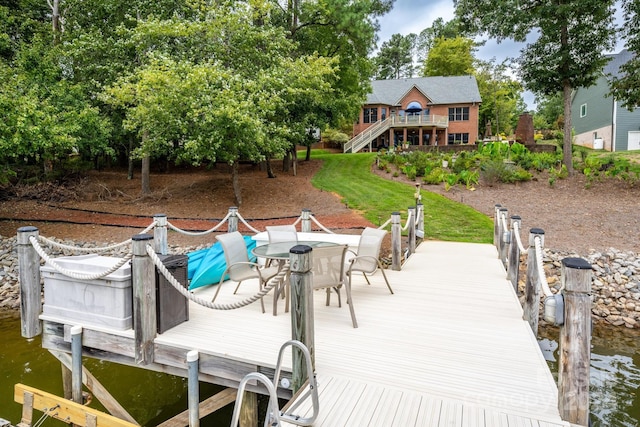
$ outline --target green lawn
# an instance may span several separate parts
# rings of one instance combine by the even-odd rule
[[[376,157],[376,153],[332,154],[319,150],[312,152],[312,158],[323,160],[323,168],[312,178],[314,187],[340,194],[343,202],[350,208],[361,212],[370,221],[375,224],[383,224],[395,210],[401,212],[404,224],[407,214],[407,208],[415,204],[415,186],[386,180],[370,172],[370,168]],[[422,200],[425,210],[425,238],[438,240],[489,243],[493,241],[493,223],[490,218],[467,206],[430,192],[422,191]]]

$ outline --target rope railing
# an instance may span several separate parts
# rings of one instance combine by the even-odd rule
[[[378,227],[376,228],[380,229],[384,229],[392,222],[392,218],[390,217],[387,221]]]
[[[95,280],[106,276],[115,272],[131,259],[133,255],[132,253],[128,253],[122,258],[112,267],[102,272],[90,274],[82,274],[75,271],[66,269],[61,266],[43,250],[35,236],[30,236],[29,241],[41,258],[54,269],[64,275],[79,280]]]
[[[39,235],[38,240],[54,248],[79,252],[95,253],[104,252],[115,250],[127,245],[130,245],[132,241],[131,239],[126,240],[122,242],[108,246],[92,248],[86,247],[67,245]]]
[[[192,236],[201,236],[209,234],[215,231],[221,227],[228,219],[231,214],[229,211],[226,216],[215,226],[207,230],[199,232],[193,232],[181,229],[177,227],[168,221],[167,223],[168,227],[177,232],[181,234]]]
[[[523,244],[522,243],[520,235],[520,229],[519,231],[520,226],[518,222],[515,222],[513,227],[514,229],[515,240],[520,252],[523,253],[527,252],[528,248],[525,248]]]
[[[239,212],[236,214],[240,221],[248,228],[255,233],[259,233],[260,231],[250,225],[242,216]]]
[[[411,219],[414,214],[413,211],[410,210],[408,213],[405,225],[402,227],[402,231],[407,231],[411,222]]]
[[[538,275],[540,279],[541,288],[546,297],[554,295],[550,290],[544,269],[543,264],[542,239],[538,236],[534,237],[536,256]]]
[[[312,215],[310,215],[310,219],[319,227],[324,231],[330,234],[335,234],[335,233],[324,226]]]
[[[274,287],[282,285],[289,270],[288,264],[285,264],[279,272],[272,278],[268,281],[266,286],[262,290],[250,297],[238,302],[226,304],[214,303],[198,297],[183,286],[170,272],[156,253],[151,245],[147,245],[146,250],[153,263],[159,271],[176,290],[191,301],[204,307],[217,310],[231,310],[241,308],[259,300],[270,292]]]

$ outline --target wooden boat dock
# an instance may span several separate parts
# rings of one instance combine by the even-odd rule
[[[557,386],[528,323],[523,320],[520,304],[494,246],[487,244],[475,244],[425,241],[398,271],[386,270],[395,294],[390,294],[379,272],[371,277],[372,286],[368,286],[360,275],[354,276],[353,299],[359,327],[352,328],[348,307],[338,308],[335,300],[326,308],[323,292],[318,292],[315,304],[315,357],[320,399],[320,412],[314,426],[570,426],[559,416]],[[200,353],[200,380],[235,387],[246,373],[256,371],[272,376],[280,346],[291,337],[291,320],[281,301],[278,316],[273,316],[268,308],[272,298],[267,296],[267,313],[263,314],[258,303],[230,311],[211,310],[190,302],[189,320],[155,336],[153,362],[141,367],[186,376],[186,354],[194,349]],[[134,331],[84,326],[82,338],[84,355],[134,365]],[[70,352],[69,330],[72,325],[63,319],[41,315],[44,321],[42,346],[55,351]],[[253,295],[258,285],[247,280],[234,298]],[[230,301],[234,286],[226,285],[216,302]],[[204,288],[194,292],[202,298],[210,298],[214,289]],[[291,359],[288,351],[283,370],[291,372]]]

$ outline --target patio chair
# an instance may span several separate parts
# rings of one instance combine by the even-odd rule
[[[219,235],[215,238],[220,242],[223,249],[227,267],[223,273],[217,289],[212,301],[215,301],[220,291],[222,283],[228,273],[230,280],[237,281],[238,283],[234,291],[236,293],[242,281],[255,278],[259,279],[259,291],[264,287],[269,280],[278,273],[278,267],[266,267],[262,268],[256,263],[250,262],[244,238],[238,231]],[[261,297],[261,302],[262,312],[265,313],[264,303]]]
[[[287,241],[298,242],[296,229],[294,225],[281,225],[279,226],[267,226],[266,229],[269,239],[269,243],[282,242],[289,242]]]
[[[338,295],[338,306],[341,307],[340,289],[343,285],[346,291],[347,301],[349,306],[352,323],[354,328],[358,327],[352,300],[351,293],[350,283],[345,280],[345,256],[348,249],[347,245],[336,245],[332,246],[320,247],[313,249],[312,254],[313,289],[326,289],[326,305],[330,305],[330,299],[331,291],[334,290]]]
[[[298,242],[297,233],[295,225],[281,225],[277,226],[267,226],[266,228],[267,234],[268,232],[269,243],[288,242]],[[266,264],[268,266],[272,265],[272,260],[268,260]]]
[[[382,241],[388,231],[367,227],[362,232],[358,246],[357,252],[349,251],[356,255],[349,260],[346,274],[348,278],[349,285],[351,285],[352,275],[353,272],[362,272],[367,284],[371,284],[366,274],[374,274],[378,269],[381,271],[387,286],[392,295],[394,293],[390,285],[379,259],[379,255]]]

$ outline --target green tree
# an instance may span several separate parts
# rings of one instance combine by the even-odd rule
[[[507,63],[496,64],[494,58],[490,61],[479,61],[475,74],[482,101],[479,108],[479,118],[480,134],[484,133],[488,124],[490,124],[493,135],[504,133],[508,134],[512,133],[519,116],[525,110],[520,104],[524,102],[522,98],[522,85],[507,74]]]
[[[637,28],[640,28],[640,2],[636,0],[626,0],[624,3],[624,11],[625,23],[622,28],[622,34],[626,42],[626,47],[636,54],[631,60],[621,66],[620,71],[624,74],[621,76],[614,77],[612,83],[612,94],[623,102],[623,106],[631,110],[640,106],[640,56],[637,55],[640,51],[640,33]]]
[[[396,79],[412,77],[414,69],[412,52],[414,48],[416,38],[416,34],[410,34],[406,36],[399,34],[393,34],[390,40],[383,43],[378,54],[375,56],[376,72],[377,79]]]
[[[441,37],[437,38],[430,50],[422,72],[423,76],[456,76],[472,74],[474,70],[474,59],[473,54],[474,44],[473,40],[459,36],[454,37],[456,38],[448,39]]]
[[[459,27],[459,23],[457,19],[445,22],[440,16],[433,21],[432,26],[421,31],[416,40],[416,54],[418,63],[422,64],[426,61],[429,52],[438,38],[442,37],[446,39],[451,39],[461,35]]]
[[[615,40],[615,27],[613,23],[613,0],[579,0],[543,1],[523,0],[511,1],[493,0],[456,0],[456,13],[463,26],[478,34],[485,33],[500,40],[510,38],[520,42],[526,41],[528,36],[537,37],[535,41],[527,44],[521,51],[518,59],[520,76],[528,89],[537,94],[552,94],[562,91],[564,102],[564,116],[563,161],[569,173],[573,173],[571,126],[571,91],[577,87],[587,87],[593,85],[607,60],[602,52],[612,48]]]
[[[562,93],[559,92],[551,95],[536,97],[536,102],[537,108],[534,117],[534,126],[538,129],[559,129],[558,125],[563,119],[563,102]]]

